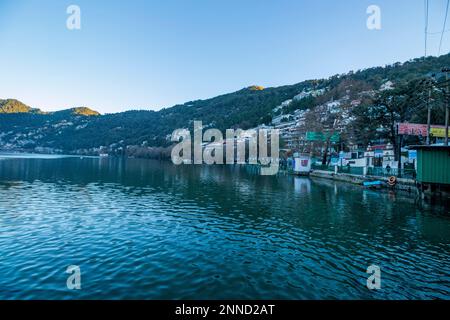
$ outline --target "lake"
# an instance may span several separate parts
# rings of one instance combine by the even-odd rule
[[[450,298],[450,215],[446,206],[423,206],[410,195],[365,190],[358,186],[290,176],[257,176],[238,166],[175,166],[170,163],[139,159],[89,158],[9,154],[0,158],[0,299],[419,299]],[[65,284],[69,276],[65,269],[72,265],[79,266],[81,273],[81,290],[69,290]],[[367,268],[373,264],[381,269],[381,289],[372,291],[367,288]]]

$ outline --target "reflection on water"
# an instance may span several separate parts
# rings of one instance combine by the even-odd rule
[[[274,177],[252,175],[237,166],[189,166],[175,167],[171,163],[132,159],[68,158],[23,158],[4,159],[0,161],[0,285],[0,298],[49,299],[53,298],[72,299],[168,298],[207,299],[219,298],[284,299],[359,299],[450,298],[450,219],[445,212],[421,211],[413,199],[400,194],[394,196],[329,181],[286,176]],[[366,268],[372,264],[380,265],[382,272],[382,291],[369,291],[366,287]],[[82,291],[69,291],[66,287],[66,267],[73,264],[81,266]]]
[[[311,180],[307,178],[294,177],[294,188],[295,192],[300,193],[307,194],[311,192]]]

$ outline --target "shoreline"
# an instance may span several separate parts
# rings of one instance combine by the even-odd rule
[[[385,182],[379,186],[380,189],[388,189],[396,191],[403,191],[409,193],[413,193],[417,194],[419,190],[416,185],[416,181],[411,179],[397,178],[397,183],[393,186],[389,186],[388,182],[389,178],[385,177],[371,176],[367,176],[355,175],[344,173],[336,173],[327,171],[319,170],[314,170],[310,173],[310,177],[315,178],[321,178],[336,181],[349,183],[363,187],[363,182],[378,181]],[[369,188],[372,189],[378,189],[376,188]]]

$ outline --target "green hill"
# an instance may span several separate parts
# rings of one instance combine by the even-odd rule
[[[13,99],[9,99],[3,100],[0,99],[0,114],[19,113],[25,113],[36,112],[40,111],[36,109],[33,109],[30,107],[17,100]]]
[[[54,112],[53,111],[53,115],[60,116],[70,117],[71,116],[98,116],[101,114],[100,113],[87,107],[76,107],[78,108],[73,108],[65,110]]]
[[[0,100],[0,148],[32,149],[38,147],[50,148],[67,152],[78,152],[102,146],[125,149],[129,146],[144,145],[155,147],[164,147],[172,144],[167,138],[175,128],[192,128],[193,120],[201,120],[204,126],[217,128],[223,130],[230,128],[251,128],[261,124],[269,124],[274,117],[297,110],[315,109],[319,106],[330,101],[337,101],[346,97],[362,100],[362,104],[371,104],[371,98],[360,98],[361,92],[377,93],[382,85],[391,80],[396,86],[424,78],[446,66],[450,66],[450,54],[439,57],[422,58],[387,66],[355,71],[325,79],[303,81],[297,84],[271,88],[265,88],[258,86],[251,86],[235,92],[204,100],[193,101],[156,111],[129,111],[120,113],[101,115],[88,108],[76,108],[47,114],[43,114],[15,100]],[[295,101],[282,109],[275,112],[275,108],[284,102],[311,90],[323,92],[319,95]],[[412,120],[422,121],[423,110],[419,109],[413,114],[421,116]]]

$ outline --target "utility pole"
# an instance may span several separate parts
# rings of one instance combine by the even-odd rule
[[[400,174],[402,167],[402,149],[403,139],[403,135],[399,135],[399,128],[398,130],[399,125],[397,122],[396,127],[396,131],[398,147],[396,151],[397,153],[398,151],[398,163],[397,167],[399,171],[398,171]]]
[[[426,144],[429,145],[431,144],[431,106],[430,104],[432,92],[432,80],[428,80],[430,81],[425,82],[429,84],[429,89],[427,103],[427,108],[428,112],[427,119],[427,135]],[[433,73],[432,77],[436,76]]]
[[[429,90],[427,101],[427,108],[428,112],[427,117],[427,133],[426,144],[429,145],[430,145],[431,126],[431,110],[430,106],[431,92],[431,87]]]
[[[446,85],[445,98],[446,102],[445,117],[445,145],[448,146],[449,146],[449,132],[448,134],[449,128],[449,103],[450,95],[448,79],[448,73],[450,72],[450,68],[443,68],[442,71],[446,73]]]

